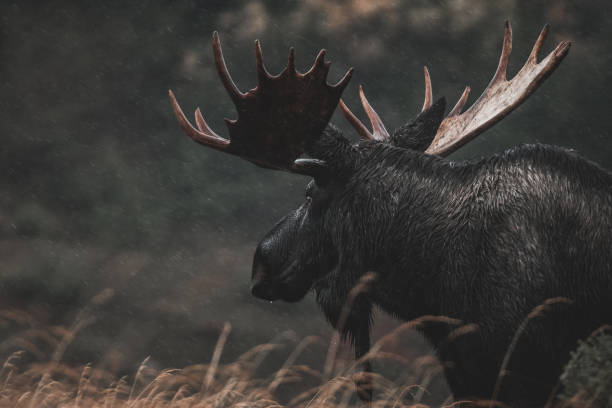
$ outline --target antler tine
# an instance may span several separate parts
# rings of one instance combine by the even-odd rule
[[[509,59],[512,49],[512,31],[511,26],[508,20],[505,21],[504,36],[502,50],[499,61],[498,66],[492,80],[492,83],[506,80],[506,76],[508,63]]]
[[[185,116],[172,91],[169,89],[169,95],[173,108],[174,113],[182,129],[195,141],[201,144],[223,151],[229,146],[230,141],[219,136],[210,128],[204,120],[198,107],[195,113],[196,123],[199,129],[195,129]]]
[[[537,63],[537,58],[540,50],[547,36],[548,32],[550,28],[550,24],[546,24],[541,31],[539,36],[535,43],[531,52],[527,60],[533,63]]]
[[[481,95],[472,106],[463,113],[460,113],[466,103],[469,90],[468,86],[457,104],[450,113],[442,122],[433,141],[426,151],[428,154],[448,155],[492,126],[515,109],[529,97],[559,65],[569,51],[571,43],[564,41],[560,42],[554,50],[538,63],[537,57],[549,29],[548,25],[544,26],[527,60],[519,72],[510,80],[506,79],[506,72],[509,58],[512,48],[512,31],[510,23],[506,20],[501,56],[495,73],[492,79]]]
[[[326,50],[325,49],[321,49],[317,55],[311,69],[317,68],[316,67],[324,62],[324,58],[326,54]]]
[[[362,86],[360,84],[359,93],[362,105],[370,121],[373,130],[371,133],[366,127],[350,110],[342,100],[340,100],[339,105],[346,119],[356,130],[361,137],[368,140],[385,141],[390,138],[389,134],[384,125],[380,117],[370,104],[365,96]]]
[[[427,67],[424,65],[425,91],[425,98],[422,110],[422,112],[431,107],[433,98],[432,87],[430,75]],[[457,115],[461,112],[467,101],[471,88],[467,85],[461,96],[451,111],[448,116],[453,116]]]
[[[209,127],[207,123],[202,116],[200,108],[198,107],[195,112],[195,120],[197,127],[198,128],[200,132],[207,134],[213,137],[218,137],[216,138],[224,139],[223,138],[219,136]]]
[[[467,101],[471,88],[467,85],[461,96],[454,107],[453,108],[448,115],[448,117],[455,116],[461,113]]]
[[[352,112],[343,101],[342,98],[339,102],[339,107],[340,107],[345,118],[355,129],[360,136],[365,139],[370,140],[375,140],[372,134],[366,127]]]
[[[223,84],[235,104],[238,103],[245,98],[245,94],[241,92],[233,81],[230,75],[224,60],[219,37],[217,31],[214,31],[212,36],[213,44],[213,50],[216,68]]]
[[[295,55],[294,48],[290,47],[288,59],[288,62],[286,70],[289,74],[295,74],[296,70],[295,65]]]
[[[348,84],[354,72],[354,68],[352,67],[347,70],[347,71],[343,77],[335,84],[330,86],[335,89],[338,94],[342,94],[342,93]],[[327,69],[329,65],[323,62],[323,66]]]
[[[255,40],[256,63],[257,72],[258,78],[260,82],[263,80],[270,79],[270,75],[266,69],[264,64],[261,46],[259,40]]]
[[[317,70],[319,66],[323,64],[324,68],[326,68],[325,73],[327,72],[328,65],[325,65],[324,60],[325,54],[326,56],[326,51],[325,49],[321,49],[317,55],[313,64],[309,70],[305,73],[303,74],[304,76],[309,75],[313,73]]]
[[[422,111],[424,111],[432,106],[432,86],[429,72],[427,67],[425,65],[424,67],[425,89],[425,97],[423,107],[422,106]]]
[[[363,88],[360,84],[359,90],[360,98],[364,109],[369,119],[373,129],[372,136],[373,139],[379,141],[384,141],[390,138],[389,134],[384,125],[382,121],[377,113],[372,107],[365,96]]]

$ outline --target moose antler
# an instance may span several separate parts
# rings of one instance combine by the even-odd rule
[[[379,116],[369,103],[363,91],[363,88],[360,84],[359,93],[362,105],[369,119],[373,129],[372,133],[366,127],[350,110],[342,100],[340,100],[339,105],[345,117],[363,138],[378,141],[384,141],[389,140],[390,136]]]
[[[498,122],[515,109],[531,95],[557,67],[568,53],[571,43],[564,40],[538,64],[536,59],[549,30],[549,25],[544,26],[524,66],[510,81],[506,79],[507,66],[512,47],[512,32],[510,23],[506,20],[502,51],[497,69],[491,81],[477,101],[466,112],[462,113],[471,88],[467,86],[455,106],[441,123],[431,144],[425,153],[444,156],[453,152]],[[339,105],[344,115],[362,137],[372,140],[387,141],[390,137],[378,115],[371,106],[360,88],[360,95],[363,106],[371,122],[373,132],[369,131],[366,127],[349,109],[341,99]],[[432,106],[432,87],[428,70],[424,66],[425,86],[425,98],[423,111]]]
[[[255,40],[256,61],[258,82],[256,87],[244,93],[239,90],[231,78],[225,63],[218,34],[214,31],[212,39],[215,63],[219,76],[238,111],[238,120],[225,119],[230,135],[229,140],[220,136],[209,127],[198,108],[195,112],[196,129],[186,118],[173,93],[169,93],[174,112],[183,130],[195,141],[206,146],[241,157],[263,167],[310,175],[314,175],[325,163],[311,159],[297,159],[313,143],[319,138],[330,119],[353,72],[353,68],[349,69],[342,79],[335,85],[327,85],[326,78],[331,62],[324,62],[325,50],[319,52],[311,69],[304,74],[296,72],[294,49],[290,49],[287,67],[278,76],[271,76],[264,66],[262,52],[259,42]]]

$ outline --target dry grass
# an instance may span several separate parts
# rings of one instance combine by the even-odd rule
[[[356,395],[354,376],[365,374],[356,372],[359,362],[342,358],[338,348],[340,340],[335,333],[330,340],[311,335],[296,341],[285,359],[272,374],[262,377],[258,370],[272,351],[288,346],[281,341],[258,345],[229,364],[219,364],[231,327],[227,322],[222,329],[209,362],[181,368],[156,369],[147,357],[133,374],[119,378],[101,366],[81,365],[70,365],[63,362],[64,353],[80,331],[94,321],[99,308],[114,296],[112,290],[108,289],[98,295],[79,313],[70,327],[42,327],[25,312],[18,310],[0,310],[0,326],[22,328],[0,345],[0,351],[7,353],[6,343],[11,343],[11,347],[19,350],[8,357],[0,370],[0,407],[116,407],[348,407],[361,405]],[[376,398],[371,407],[392,407],[425,406],[419,403],[428,392],[427,387],[434,377],[441,375],[441,368],[436,359],[428,355],[412,360],[384,349],[385,344],[397,342],[402,334],[431,318],[425,318],[404,324],[378,341],[363,359],[375,360],[387,366],[393,364],[405,366],[410,375],[402,377],[401,386],[379,374],[369,374]],[[304,351],[313,348],[325,358],[321,367],[317,368],[300,363],[300,358]]]
[[[354,377],[366,375],[356,372],[360,362],[340,359],[337,354],[337,337],[333,337],[331,341],[315,336],[309,336],[295,343],[282,364],[271,374],[264,377],[258,374],[258,369],[271,352],[286,345],[275,343],[258,345],[229,364],[219,364],[231,327],[228,322],[223,327],[210,361],[180,369],[157,369],[145,358],[133,375],[120,378],[102,368],[89,365],[71,366],[61,362],[65,350],[81,329],[92,321],[96,307],[104,303],[113,294],[102,292],[77,317],[74,323],[68,328],[27,329],[13,340],[23,350],[12,353],[0,368],[0,407],[102,407],[106,408],[167,407],[332,407],[336,408],[362,406],[355,394]],[[416,358],[409,358],[387,350],[408,330],[431,321],[440,322],[457,326],[450,336],[460,336],[475,329],[472,325],[462,325],[456,320],[439,316],[426,316],[403,324],[380,339],[363,358],[376,362],[378,366],[396,365],[408,374],[392,381],[378,373],[369,373],[375,397],[370,407],[426,407],[422,402],[432,380],[442,375],[442,368],[433,356],[427,355]],[[326,357],[320,369],[299,363],[301,355],[307,348],[320,347],[321,355]],[[493,407],[503,405],[490,401],[453,401],[450,395],[441,406],[448,407],[473,406]],[[529,320],[545,312],[548,307],[565,299],[552,299],[534,310],[526,319],[513,340],[513,346]],[[28,315],[17,311],[0,311],[0,320],[16,322],[27,326]],[[589,407],[587,396],[576,396],[560,406],[566,407]],[[42,358],[46,353],[37,346],[42,342],[53,346],[46,360]],[[497,382],[503,381],[505,363]],[[513,353],[510,346],[507,358]]]
[[[219,364],[231,327],[227,322],[223,328],[209,362],[178,369],[155,369],[146,358],[132,375],[120,378],[102,368],[89,365],[71,366],[62,361],[65,350],[83,328],[92,321],[97,307],[113,294],[103,293],[95,298],[77,317],[70,327],[32,328],[26,313],[13,310],[0,311],[0,320],[9,321],[26,328],[12,337],[11,343],[21,349],[8,357],[0,370],[0,407],[102,407],[106,408],[149,407],[342,407],[360,406],[354,384],[354,376],[364,374],[355,372],[359,362],[341,358],[338,352],[338,338],[324,339],[317,336],[308,336],[294,343],[283,361],[272,374],[262,377],[257,370],[271,353],[288,345],[278,342],[258,345],[228,364]],[[374,360],[387,366],[394,364],[403,366],[412,375],[403,377],[401,386],[379,374],[370,374],[376,398],[371,407],[392,407],[425,406],[419,403],[428,392],[427,387],[434,377],[441,375],[441,368],[436,359],[429,355],[411,359],[387,350],[386,344],[397,342],[403,333],[431,319],[447,319],[438,317],[426,317],[401,326],[378,341],[364,358]],[[300,363],[302,353],[309,348],[326,357],[320,369]]]
[[[330,380],[323,380],[325,373],[332,370],[326,366],[320,370],[296,363],[300,353],[307,347],[322,344],[321,338],[309,336],[298,343],[278,370],[266,378],[258,378],[255,371],[269,353],[282,345],[276,344],[263,344],[255,347],[230,364],[218,364],[229,329],[229,323],[222,332],[210,363],[194,365],[179,369],[158,370],[148,365],[148,359],[142,362],[132,377],[117,378],[104,370],[87,365],[76,367],[53,361],[46,363],[31,363],[24,367],[19,364],[27,352],[15,352],[5,361],[0,371],[0,407],[102,407],[106,408],[167,407],[338,407],[363,406],[356,397],[353,377],[359,374],[354,372],[355,364],[341,365]],[[420,371],[420,383],[400,385],[375,373],[371,374],[375,391],[371,407],[427,407],[420,402],[433,375],[441,375],[440,367],[433,357],[427,356],[411,361],[393,353],[382,351],[385,338],[373,348],[367,359],[403,365],[414,372]],[[304,387],[289,400],[280,402],[277,392],[285,385],[317,384],[309,388]],[[450,398],[441,406],[450,407],[468,406],[463,401],[453,402]],[[576,398],[564,406],[586,407],[584,400]],[[503,406],[499,404],[482,401],[469,406]],[[415,327],[414,323],[401,326],[389,338],[410,327]]]
[[[295,349],[283,366],[268,378],[257,378],[254,374],[258,365],[267,353],[279,345],[267,344],[257,346],[230,364],[218,365],[213,361],[209,364],[201,364],[178,369],[156,370],[143,361],[131,380],[127,378],[115,378],[107,372],[90,366],[72,367],[57,362],[30,364],[26,369],[20,370],[19,362],[25,352],[15,352],[5,362],[0,372],[0,407],[102,407],[106,408],[167,407],[332,407],[336,408],[362,406],[357,399],[350,367],[328,381],[321,381],[323,372],[304,365],[295,364],[291,362],[305,345],[312,342],[314,338],[305,338]],[[371,407],[427,407],[418,402],[426,391],[426,375],[422,384],[399,385],[376,374],[371,374],[376,392]],[[313,381],[320,384],[296,394],[291,400],[280,403],[276,393],[283,385]],[[577,397],[562,405],[568,407],[587,407],[583,399]],[[395,360],[402,358],[388,353],[377,352],[372,359]],[[450,398],[443,407],[455,407],[468,406],[464,401],[453,402]],[[469,406],[503,406],[485,401],[472,402]],[[427,361],[420,363],[428,366]]]
[[[131,378],[113,378],[112,374],[90,366],[72,367],[59,362],[39,363],[28,364],[26,368],[19,366],[25,352],[14,352],[5,362],[0,373],[0,407],[214,407],[349,407],[357,404],[353,382],[353,367],[346,367],[329,381],[323,381],[323,371],[295,363],[301,350],[321,340],[315,337],[307,337],[300,342],[279,369],[268,378],[258,378],[255,374],[258,366],[269,352],[276,348],[279,344],[265,344],[255,347],[230,364],[218,365],[218,358],[222,351],[224,339],[223,332],[211,362],[178,369],[157,370],[149,366],[146,358]],[[392,407],[421,406],[414,400],[423,393],[424,387],[418,384],[400,387],[379,375],[372,374],[378,399],[371,405]],[[301,390],[290,400],[280,405],[276,392],[285,385],[297,383],[317,383],[314,387]],[[378,352],[370,358],[389,360],[402,358],[388,353]]]

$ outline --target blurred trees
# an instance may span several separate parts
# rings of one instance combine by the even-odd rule
[[[612,24],[607,24],[605,4],[569,2],[524,2],[507,0],[495,4],[486,1],[408,2],[386,1],[373,3],[356,0],[335,2],[312,0],[304,2],[207,2],[204,6],[190,2],[140,5],[80,3],[36,5],[3,3],[2,15],[2,135],[2,236],[85,242],[107,245],[165,248],[190,242],[204,231],[232,229],[235,224],[246,224],[241,230],[263,227],[298,201],[303,179],[269,172],[191,144],[179,131],[168,106],[166,90],[173,87],[189,111],[198,104],[215,127],[223,133],[222,117],[234,117],[233,109],[215,74],[210,51],[210,32],[219,29],[231,71],[244,90],[254,86],[253,38],[261,38],[272,72],[281,70],[289,44],[296,46],[299,66],[307,67],[318,48],[325,47],[334,64],[331,79],[351,64],[358,72],[344,98],[354,103],[359,82],[390,125],[397,126],[417,112],[422,98],[421,66],[427,64],[432,72],[436,96],[445,95],[451,105],[466,83],[473,87],[473,101],[489,80],[497,62],[504,18],[513,20],[515,42],[510,71],[521,66],[544,22],[553,23],[547,50],[562,38],[575,40],[570,57],[538,93],[515,114],[465,150],[461,157],[491,153],[520,142],[542,141],[576,148],[605,165],[609,165],[611,144],[602,138],[606,129],[608,69],[611,56],[606,46]]]

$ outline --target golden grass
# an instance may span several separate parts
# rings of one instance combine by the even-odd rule
[[[13,344],[23,349],[10,355],[0,369],[0,407],[72,407],[130,408],[159,407],[253,407],[257,408],[294,407],[324,407],[345,408],[363,405],[356,396],[354,381],[356,376],[369,376],[374,390],[374,401],[369,405],[373,408],[427,407],[421,403],[432,380],[442,375],[442,367],[432,355],[409,358],[386,350],[405,332],[428,322],[443,322],[457,327],[451,334],[452,339],[476,329],[471,325],[463,325],[457,320],[441,316],[425,316],[401,325],[377,341],[363,359],[369,359],[381,365],[397,365],[412,375],[393,380],[376,373],[357,373],[360,361],[342,360],[337,356],[339,338],[335,334],[331,341],[315,336],[308,336],[297,342],[284,361],[275,372],[263,378],[256,373],[270,352],[284,346],[278,343],[261,344],[253,348],[232,362],[220,365],[222,353],[231,330],[231,324],[225,323],[209,362],[181,368],[156,369],[146,358],[132,375],[119,378],[104,369],[88,365],[72,366],[61,362],[65,350],[81,329],[92,321],[96,307],[112,296],[112,293],[101,293],[78,315],[71,327],[28,328],[13,338]],[[539,316],[554,304],[567,301],[559,298],[549,300],[534,310],[526,319],[513,340],[499,375],[497,391],[505,373],[505,366],[521,333],[532,318]],[[325,362],[320,369],[299,363],[300,356],[307,348],[320,347]],[[489,407],[504,406],[492,401],[453,401],[449,395],[441,406],[446,407],[478,406]],[[20,325],[29,326],[28,316],[20,311],[6,310],[0,312],[0,321],[10,321]],[[576,396],[560,405],[566,407],[588,407],[587,396]],[[52,347],[47,360],[40,358],[46,354],[39,346],[42,342]],[[287,399],[287,390],[291,390],[291,396]],[[554,406],[552,398],[549,407]]]
[[[265,344],[255,347],[232,363],[217,364],[224,342],[219,342],[212,361],[208,364],[200,364],[178,369],[156,370],[148,365],[148,359],[142,362],[131,380],[127,378],[114,378],[109,372],[86,365],[75,368],[59,362],[29,364],[25,369],[18,365],[25,352],[14,352],[5,362],[0,373],[0,406],[5,407],[217,407],[345,407],[357,405],[351,368],[327,381],[322,381],[322,371],[303,365],[294,363],[302,349],[320,339],[308,336],[298,344],[280,369],[267,378],[256,378],[255,372],[265,355],[279,345]],[[423,389],[420,385],[399,386],[377,374],[371,374],[375,386],[377,398],[372,407],[391,407],[422,406],[417,403],[407,404],[406,400],[411,399]],[[277,390],[285,385],[304,382],[320,384],[309,389],[305,389],[281,405],[276,394]],[[393,359],[397,357],[388,352],[371,358]]]
[[[81,312],[70,327],[26,328],[12,337],[12,343],[23,350],[12,353],[0,368],[0,407],[102,407],[106,408],[153,407],[348,407],[361,405],[356,397],[354,377],[365,374],[356,372],[359,362],[338,358],[338,339],[335,334],[330,341],[317,336],[308,336],[296,342],[276,371],[264,378],[259,377],[256,371],[270,353],[287,345],[280,342],[257,345],[229,364],[219,364],[232,325],[225,323],[209,362],[178,369],[155,369],[146,358],[131,376],[119,378],[104,369],[89,365],[71,366],[62,361],[64,352],[80,330],[92,321],[95,308],[90,305]],[[439,317],[425,317],[418,320],[404,324],[379,340],[364,358],[378,361],[382,364],[400,364],[418,375],[411,378],[423,378],[422,383],[399,385],[377,373],[366,374],[371,377],[376,398],[371,407],[425,407],[419,402],[427,392],[427,384],[433,378],[441,374],[441,367],[433,356],[427,355],[412,359],[384,350],[385,344],[398,341],[399,335],[429,320],[447,319]],[[299,363],[303,351],[314,347],[326,360],[320,369]],[[27,317],[19,311],[3,311],[1,320],[29,327]],[[101,304],[101,299],[95,298],[91,305]],[[287,386],[291,391],[291,396],[287,397]],[[46,350],[48,357],[43,359]]]
[[[247,407],[264,408],[287,407],[324,407],[345,408],[363,405],[357,399],[353,380],[355,375],[364,375],[354,371],[356,364],[347,364],[328,380],[323,379],[329,367],[319,369],[296,363],[301,352],[311,345],[321,345],[323,339],[311,335],[298,343],[277,371],[265,378],[256,377],[256,371],[268,353],[279,347],[279,344],[264,344],[256,346],[229,364],[218,364],[230,327],[228,323],[222,332],[210,363],[193,365],[180,369],[155,369],[149,365],[149,358],[145,359],[132,376],[117,378],[107,371],[87,365],[70,366],[61,362],[31,363],[24,367],[19,364],[27,352],[19,351],[9,356],[0,370],[0,407],[102,407],[106,408],[167,407]],[[375,390],[375,399],[370,407],[427,407],[419,402],[427,392],[428,381],[434,376],[441,375],[440,366],[432,356],[424,356],[408,362],[405,357],[381,350],[384,341],[377,343],[367,358],[381,362],[391,362],[404,365],[409,369],[422,371],[421,384],[399,384],[375,373],[370,374]],[[280,403],[277,391],[287,385],[314,384],[311,388],[303,388],[287,401]],[[466,401],[453,402],[449,397],[442,407],[468,406]],[[471,406],[503,406],[489,401],[471,402]],[[587,406],[577,398],[563,406]],[[414,325],[405,324],[396,331],[400,331]]]

